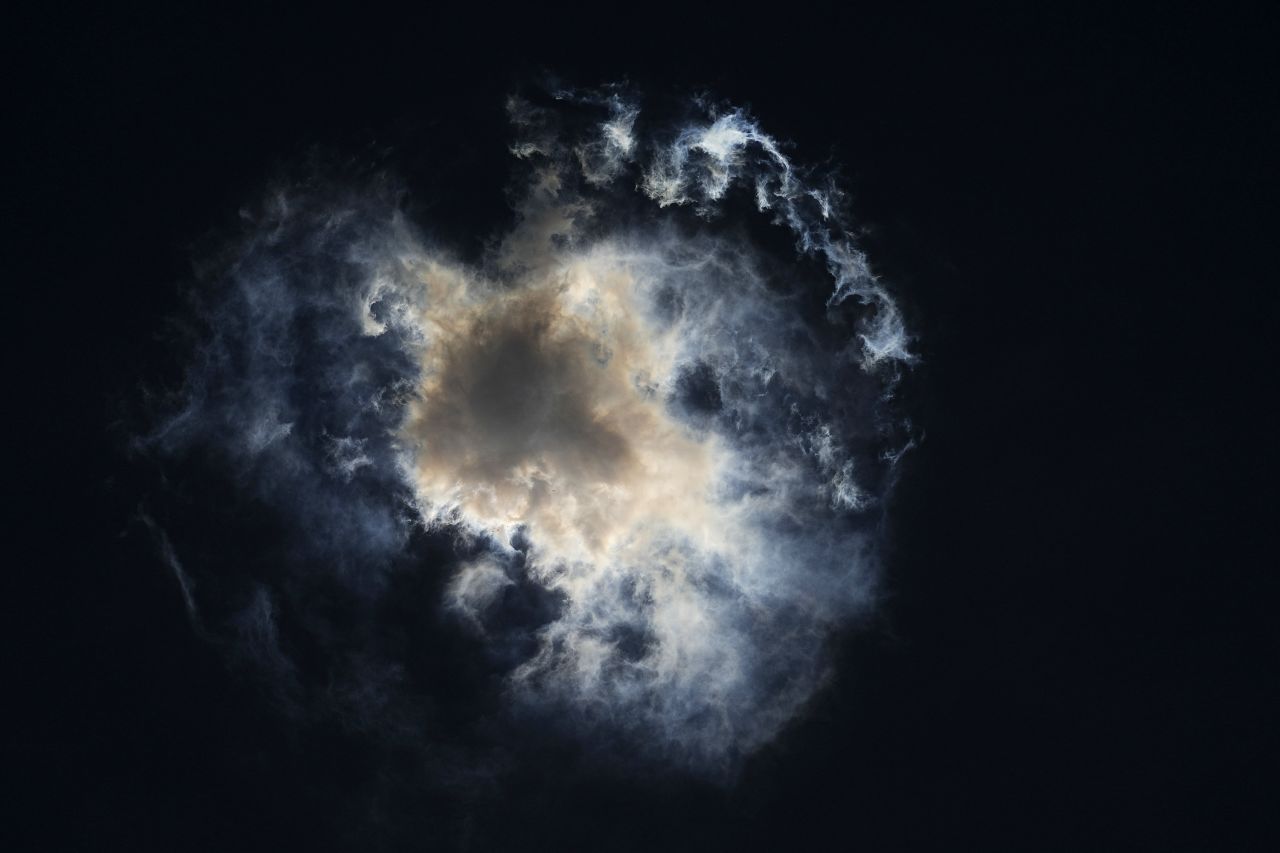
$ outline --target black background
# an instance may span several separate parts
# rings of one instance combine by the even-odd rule
[[[1263,251],[1272,237],[1277,200],[1275,27],[1260,16],[1016,12],[938,16],[781,8],[746,15],[613,6],[577,12],[358,14],[268,11],[234,19],[85,11],[12,22],[8,98],[16,193],[9,193],[9,382],[10,548],[4,578],[2,847],[14,850],[252,850],[501,847],[505,849],[1264,850],[1275,829],[1275,646],[1266,638],[1276,589],[1272,551],[1275,267]],[[924,358],[903,392],[925,439],[909,460],[895,500],[887,605],[876,621],[841,644],[841,677],[805,720],[754,761],[731,791],[682,782],[513,787],[471,815],[415,813],[409,801],[337,829],[327,815],[373,772],[350,743],[304,748],[186,623],[177,589],[128,518],[135,505],[119,420],[141,377],[174,372],[156,330],[179,305],[175,283],[189,276],[193,244],[311,148],[389,157],[409,184],[417,211],[453,244],[477,250],[504,208],[505,93],[543,68],[585,85],[626,77],[646,90],[704,89],[751,107],[771,133],[795,141],[798,160],[839,162],[874,265],[900,296]]]

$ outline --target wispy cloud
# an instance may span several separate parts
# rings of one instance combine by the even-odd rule
[[[221,455],[240,486],[293,521],[287,583],[262,579],[227,628],[277,671],[292,667],[278,638],[277,607],[305,608],[334,577],[375,602],[393,571],[453,571],[437,606],[501,654],[503,695],[510,707],[550,711],[576,738],[621,737],[637,755],[710,773],[729,770],[794,717],[827,677],[825,639],[871,606],[876,591],[878,512],[906,439],[889,400],[900,366],[913,360],[903,318],[844,224],[836,186],[799,168],[746,111],[697,101],[692,121],[648,124],[639,98],[617,86],[597,92],[559,90],[539,105],[516,95],[507,103],[515,134],[517,222],[479,263],[469,265],[427,240],[402,214],[395,187],[316,180],[281,187],[245,219],[244,233],[210,269],[203,340],[176,406],[143,443],[163,458],[206,447]],[[796,258],[773,258],[737,231],[704,227],[705,219],[765,216],[795,236]],[[439,567],[404,560],[418,530],[453,539],[465,560]],[[519,596],[532,586],[555,602],[530,619]],[[394,696],[399,680],[380,677],[374,689],[343,688],[342,695]],[[802,310],[806,288],[826,288],[826,316]],[[371,672],[400,672],[390,652],[360,658]],[[197,612],[189,581],[182,584],[188,608]]]

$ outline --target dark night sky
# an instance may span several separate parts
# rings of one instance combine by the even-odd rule
[[[4,770],[0,847],[12,850],[432,849],[435,826],[506,849],[1265,850],[1276,829],[1274,606],[1272,535],[1274,268],[1261,257],[1277,219],[1275,26],[1264,19],[1021,13],[980,18],[784,10],[782,17],[704,19],[612,6],[591,16],[291,16],[280,10],[235,20],[69,13],[10,24],[19,70],[9,76],[11,166],[20,186],[9,195],[11,359],[11,543],[3,598]],[[899,296],[924,356],[902,393],[926,439],[909,461],[894,500],[886,605],[871,625],[841,641],[841,676],[804,721],[755,759],[732,791],[681,783],[520,780],[469,816],[393,798],[365,823],[334,813],[380,770],[350,738],[297,735],[188,627],[177,590],[129,519],[143,482],[123,456],[122,404],[143,378],[175,375],[157,331],[178,304],[195,245],[284,166],[314,150],[381,153],[406,179],[416,206],[455,244],[476,251],[504,208],[505,92],[541,68],[587,84],[627,77],[647,90],[703,88],[750,107],[805,160],[838,162],[873,263]]]

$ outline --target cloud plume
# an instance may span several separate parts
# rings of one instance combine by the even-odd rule
[[[376,617],[404,576],[431,577],[416,617],[459,635],[492,675],[474,690],[491,695],[508,727],[537,725],[644,762],[721,774],[778,734],[829,676],[825,642],[875,603],[880,515],[908,434],[891,398],[901,367],[913,361],[903,317],[850,234],[835,183],[798,167],[746,111],[697,98],[678,119],[649,118],[636,94],[618,87],[590,92],[567,90],[510,97],[516,221],[479,259],[465,260],[429,239],[430,223],[411,222],[391,179],[285,181],[243,217],[243,232],[205,263],[185,383],[138,445],[164,465],[201,457],[272,517],[271,558],[255,551],[237,576],[215,555],[199,569],[219,581],[179,574],[188,607],[235,644],[237,636],[288,686],[290,709],[328,702],[366,727],[413,732],[420,707],[447,703]],[[789,256],[751,238],[757,220],[790,235],[796,250]],[[325,661],[329,689],[308,694],[302,646]]]

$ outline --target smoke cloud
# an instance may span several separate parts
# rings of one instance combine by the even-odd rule
[[[321,175],[282,184],[242,217],[242,233],[204,261],[193,305],[187,377],[137,447],[170,470],[202,459],[271,531],[184,555],[181,533],[147,517],[191,617],[266,675],[289,714],[339,716],[363,730],[429,742],[454,685],[433,684],[389,610],[463,639],[434,653],[476,656],[484,673],[466,689],[487,696],[485,727],[537,727],[642,763],[723,775],[780,732],[829,677],[825,643],[875,604],[881,515],[909,430],[892,403],[899,371],[913,359],[903,317],[852,238],[834,182],[798,167],[746,111],[701,99],[682,105],[682,119],[649,119],[637,94],[615,88],[514,96],[506,104],[513,131],[515,224],[477,260],[465,261],[430,238],[430,223],[411,222],[391,178],[340,179]],[[761,226],[791,237],[790,256],[757,235]],[[422,600],[399,599],[407,579],[426,578]]]

